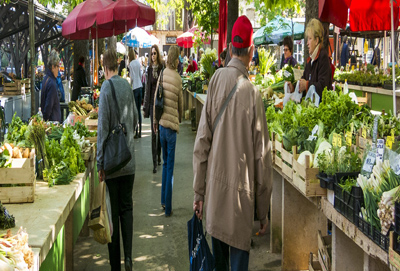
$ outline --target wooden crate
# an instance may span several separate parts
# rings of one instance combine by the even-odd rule
[[[329,255],[332,254],[328,252],[332,249],[332,236],[322,236],[320,229],[318,232],[318,259],[320,263],[322,271],[331,271],[331,260]]]
[[[78,122],[80,122],[84,124],[85,124],[85,122],[88,116],[79,116],[75,114],[77,113],[73,113],[72,124],[73,125],[74,125]]]
[[[309,261],[309,271],[322,271],[322,269],[317,257],[311,252],[310,254]]]
[[[274,158],[274,162],[276,167],[282,168],[282,158],[278,156],[278,152],[280,156],[281,155],[282,147],[282,143],[278,141],[277,140],[275,135],[274,134],[274,139],[273,143],[274,155],[273,153]]]
[[[86,137],[85,140],[89,140],[90,143],[95,143],[96,145],[97,141],[97,136],[93,137]]]
[[[11,168],[0,168],[0,200],[3,204],[8,203],[28,203],[34,202],[35,196],[36,175],[35,174],[35,158],[33,154],[33,158],[12,159],[12,164]],[[9,186],[11,185],[21,185],[19,186]]]
[[[98,124],[98,119],[88,119],[88,117],[85,121],[85,126],[87,126],[89,130],[97,130]]]
[[[87,161],[91,159],[93,153],[94,143],[91,143],[90,145],[83,150],[81,151],[81,155],[83,160]]]
[[[293,167],[292,169],[293,161],[293,154],[285,150],[282,145],[281,155],[282,157],[282,171],[291,181],[293,178]]]
[[[395,235],[393,231],[391,231],[390,233],[390,237],[389,254],[389,261],[391,265],[395,267],[399,270],[400,270],[400,256],[394,249],[394,241]]]
[[[14,82],[10,83],[4,83],[3,93],[6,95],[22,95],[26,93],[29,93],[31,88],[30,85],[30,79],[28,78],[26,79],[18,80],[14,80]]]
[[[310,158],[307,154],[306,159],[306,165],[302,165],[297,162],[298,155],[295,152],[293,162],[293,184],[307,197],[327,196],[327,190],[320,187],[320,181],[316,176],[320,170],[317,168],[310,168]]]

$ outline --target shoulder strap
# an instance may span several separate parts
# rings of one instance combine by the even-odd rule
[[[246,77],[242,75],[242,77],[241,75],[233,88],[224,102],[216,118],[213,127],[212,132],[213,134],[218,124],[220,119],[226,108],[236,91],[239,86],[243,81],[248,80],[247,77]]]
[[[117,102],[115,91],[113,83],[111,79],[108,80],[111,86],[111,90],[114,103],[115,103],[116,109],[116,114],[117,120],[119,124],[121,123],[120,120],[120,113],[119,106]]]

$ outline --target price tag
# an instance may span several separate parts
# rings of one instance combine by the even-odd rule
[[[384,140],[382,139],[378,139],[377,142],[377,151],[376,160],[382,162],[383,162],[384,148],[385,150]]]
[[[373,142],[376,142],[377,138],[378,130],[378,122],[379,116],[377,116],[379,115],[375,116],[373,130]]]
[[[367,132],[365,127],[363,127],[362,130],[362,136],[365,140],[367,136]]]
[[[352,144],[352,132],[346,132],[346,144],[347,146],[351,146]]]
[[[369,151],[366,159],[363,166],[362,170],[367,172],[370,173],[372,172],[373,168],[374,164],[375,166],[376,157],[375,153],[371,151]]]
[[[291,73],[286,70],[284,70],[284,76],[286,77],[290,77],[291,75]]]
[[[332,141],[332,145],[335,147],[337,147],[338,143],[337,142],[338,138],[338,134],[334,133],[333,136]]]
[[[339,148],[342,147],[342,136],[339,134],[337,134],[337,145]]]
[[[394,142],[394,137],[392,136],[388,136],[386,140],[386,147],[389,147],[387,148],[392,149],[392,145]]]

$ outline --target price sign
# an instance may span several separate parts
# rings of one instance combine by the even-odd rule
[[[333,135],[332,142],[332,144],[335,148],[337,145],[337,135],[335,132]]]
[[[386,147],[389,147],[387,148],[392,149],[392,145],[394,142],[394,137],[392,136],[388,136],[386,140]]]
[[[342,147],[342,136],[339,134],[337,134],[337,145],[338,147]]]
[[[365,140],[367,136],[367,132],[365,127],[363,127],[362,130],[362,136]]]
[[[347,146],[351,146],[352,144],[352,132],[346,132],[346,144]]]
[[[374,152],[370,151],[369,151],[366,159],[363,166],[362,170],[367,172],[370,173],[371,173],[375,164],[376,158],[376,154]]]
[[[378,130],[378,122],[379,116],[377,116],[379,115],[375,116],[373,130],[373,142],[376,142],[377,138]]]
[[[383,139],[378,139],[377,144],[377,151],[376,160],[382,162],[383,162],[384,148],[385,148],[384,141]]]

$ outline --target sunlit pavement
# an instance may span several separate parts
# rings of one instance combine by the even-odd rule
[[[177,140],[174,175],[174,183],[172,201],[173,216],[166,218],[160,204],[162,166],[159,166],[156,174],[151,173],[153,168],[151,154],[150,119],[144,119],[142,138],[135,140],[135,150],[136,168],[135,181],[133,189],[134,217],[133,256],[133,270],[171,270],[182,271],[189,270],[189,265],[186,222],[192,218],[193,194],[192,184],[193,180],[192,161],[193,148],[196,133],[191,130],[190,121],[184,121],[180,126],[180,132],[177,136]],[[78,271],[103,270],[110,270],[107,246],[96,243],[92,237],[79,237],[74,248],[74,270]],[[281,258],[279,254],[269,254],[269,234],[261,237],[253,235],[254,244],[250,254],[250,270],[276,271],[281,269]],[[255,234],[260,224],[256,221],[253,230]],[[123,250],[121,241],[121,254]]]

